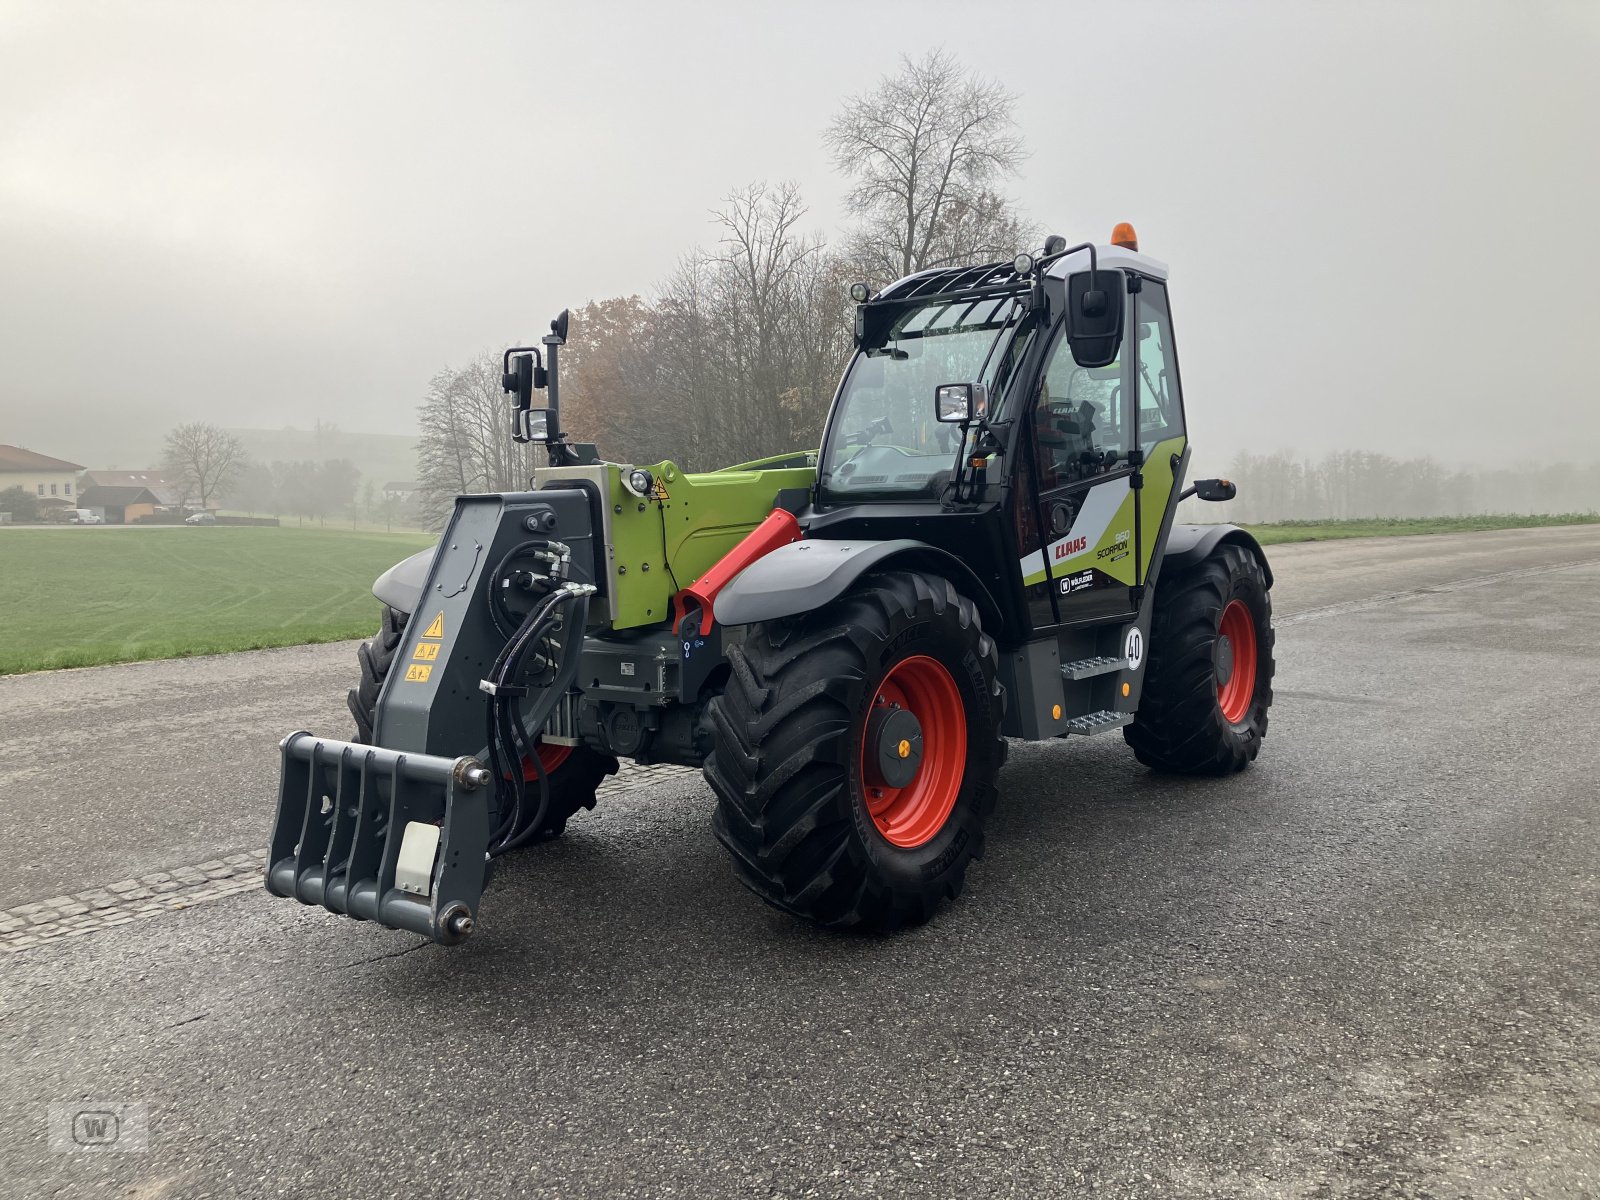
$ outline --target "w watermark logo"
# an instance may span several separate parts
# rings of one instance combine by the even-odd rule
[[[127,1103],[108,1101],[80,1101],[49,1104],[48,1109],[50,1151],[58,1153],[144,1152],[148,1147],[147,1106],[143,1103]]]

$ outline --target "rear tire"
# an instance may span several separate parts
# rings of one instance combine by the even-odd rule
[[[960,892],[969,863],[980,857],[1005,745],[999,730],[1005,695],[997,679],[997,653],[973,604],[942,577],[900,570],[867,576],[845,596],[815,613],[754,626],[744,645],[729,648],[729,687],[710,706],[715,742],[704,772],[719,801],[713,825],[745,885],[775,907],[830,927],[864,926],[881,932],[921,923]],[[884,771],[898,772],[899,786],[890,786]]]
[[[1242,546],[1225,543],[1190,571],[1157,582],[1146,675],[1136,719],[1124,729],[1124,738],[1140,762],[1157,771],[1197,775],[1223,775],[1244,769],[1256,758],[1267,730],[1274,667],[1270,596],[1264,570],[1255,555]]]
[[[597,802],[597,789],[606,777],[618,772],[618,759],[581,745],[572,749],[548,774],[549,802],[534,841],[550,839],[561,835],[570,816],[581,810],[592,810]],[[356,724],[355,743],[372,744],[376,706],[384,683],[402,643],[410,615],[385,605],[379,630],[372,640],[357,648],[361,679],[348,693],[348,705]],[[530,789],[536,796],[537,782],[530,782]]]

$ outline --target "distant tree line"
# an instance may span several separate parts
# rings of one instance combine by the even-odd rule
[[[807,207],[794,182],[753,183],[729,193],[713,214],[717,243],[689,251],[652,293],[594,301],[574,310],[561,361],[561,420],[574,440],[596,442],[606,458],[639,463],[671,458],[688,469],[708,469],[817,446],[824,417],[851,346],[849,285],[857,280],[878,287],[902,275],[933,267],[1009,259],[1039,237],[999,187],[1026,159],[1013,116],[1015,98],[1002,87],[965,70],[945,51],[934,51],[845,102],[823,138],[850,187],[847,200],[855,224],[836,246],[805,226]],[[498,352],[435,376],[420,407],[419,480],[423,510],[433,525],[442,524],[457,493],[527,486],[535,453],[510,441]]]
[[[1225,504],[1204,505],[1194,519],[1254,522],[1388,517],[1420,517],[1492,514],[1590,512],[1600,509],[1600,463],[1525,463],[1492,468],[1447,466],[1429,457],[1403,459],[1368,451],[1338,451],[1311,460],[1285,452],[1235,455],[1227,473],[1239,486],[1239,498]]]
[[[229,506],[252,515],[263,514],[295,517],[302,524],[311,519],[325,525],[328,518],[349,517],[353,520],[361,511],[356,497],[361,474],[353,461],[342,458],[319,461],[276,461],[270,464],[250,463],[243,467],[224,494]],[[368,508],[375,503],[374,497],[368,496]],[[381,519],[370,512],[368,520]]]

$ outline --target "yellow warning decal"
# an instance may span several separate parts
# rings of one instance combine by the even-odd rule
[[[437,661],[440,649],[440,644],[436,642],[420,642],[417,646],[413,656],[414,660],[428,662]]]
[[[668,491],[661,480],[656,479],[651,494],[653,499],[660,501],[670,499],[670,495]]]
[[[441,639],[444,635],[444,618],[441,610],[433,619],[421,635],[424,638]]]
[[[406,682],[427,682],[431,674],[432,666],[418,663],[412,663],[407,666],[406,674],[404,678]]]

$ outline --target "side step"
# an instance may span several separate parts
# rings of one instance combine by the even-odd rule
[[[1108,732],[1130,724],[1136,714],[1111,710],[1100,710],[1067,720],[1065,734],[1091,736]]]
[[[1131,665],[1126,657],[1092,657],[1063,664],[1060,669],[1064,679],[1077,681],[1125,670]]]

